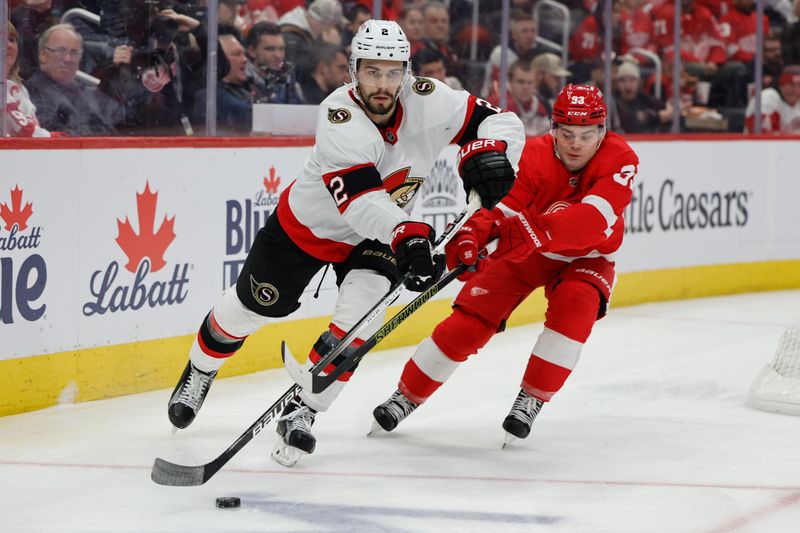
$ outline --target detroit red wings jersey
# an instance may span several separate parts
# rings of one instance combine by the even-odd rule
[[[376,239],[388,244],[394,226],[408,219],[418,192],[441,150],[450,143],[462,144],[478,137],[506,141],[508,158],[516,170],[525,139],[524,130],[519,118],[463,91],[455,91],[439,81],[425,78],[411,78],[402,89],[393,119],[386,127],[378,128],[367,116],[357,102],[353,89],[349,86],[340,87],[320,104],[315,145],[299,177],[281,196],[277,211],[282,226],[295,243],[309,254],[322,260],[336,262],[344,260],[355,245],[365,239]]]
[[[722,18],[719,26],[720,32],[726,43],[728,59],[747,63],[753,60],[756,50],[757,12],[746,13],[733,9]],[[762,24],[764,35],[769,35],[770,29],[768,16],[762,15]]]
[[[18,137],[50,137],[50,133],[46,130],[40,127],[36,114],[36,107],[32,102],[26,88],[13,80],[7,79],[6,106],[4,117],[10,135]]]
[[[781,96],[778,90],[771,88],[765,88],[761,94],[762,132],[769,133],[800,134],[800,100],[791,106]],[[746,109],[745,130],[751,133],[755,131],[755,99],[751,98]],[[796,84],[800,88],[800,75]]]
[[[613,255],[621,245],[624,229],[623,211],[631,201],[633,180],[638,171],[639,159],[624,139],[616,133],[608,132],[596,154],[582,170],[573,173],[566,169],[554,152],[553,137],[549,134],[529,139],[524,150],[517,179],[512,189],[498,206],[508,214],[525,210],[539,215],[539,219],[553,239],[541,253],[552,259],[568,261],[583,257],[605,257],[613,262]]]
[[[681,10],[681,53],[686,54],[691,62],[713,62],[721,65],[726,59],[726,54],[723,47],[724,41],[720,33],[716,20],[708,9],[700,5],[694,4],[691,10]],[[661,49],[661,53],[674,52],[673,34],[674,28],[674,5],[670,3],[665,3],[651,12],[654,32],[654,41]]]

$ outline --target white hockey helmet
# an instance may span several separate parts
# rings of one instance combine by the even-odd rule
[[[359,59],[367,59],[401,61],[406,63],[406,71],[403,84],[410,74],[410,44],[399,24],[393,21],[372,19],[364,22],[352,39],[349,64],[352,81],[357,85],[357,68]]]

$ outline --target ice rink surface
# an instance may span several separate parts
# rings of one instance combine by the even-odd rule
[[[165,412],[170,389],[0,418],[0,531],[5,532],[584,532],[800,532],[800,418],[757,411],[745,405],[747,389],[763,365],[770,361],[782,331],[800,317],[800,290],[652,304],[617,309],[597,324],[576,371],[535,422],[531,436],[503,451],[501,423],[516,395],[521,374],[542,324],[511,329],[496,338],[477,356],[463,365],[443,388],[392,433],[367,439],[372,409],[391,394],[411,348],[371,353],[330,411],[316,417],[317,451],[289,470],[268,459],[275,437],[273,425],[248,445],[204,487],[160,487],[149,480],[152,463],[157,456],[182,464],[203,464],[219,454],[292,384],[283,369],[216,381],[197,421],[189,428],[172,436]],[[215,509],[217,496],[239,496],[243,502],[240,509]]]

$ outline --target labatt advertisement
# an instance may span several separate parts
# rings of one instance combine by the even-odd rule
[[[294,145],[257,147],[115,148],[49,150],[0,150],[0,360],[190,335],[226,287],[235,281],[257,232],[275,208],[281,193],[299,174],[311,147]],[[642,163],[633,186],[634,200],[625,212],[626,236],[616,264],[620,273],[708,265],[800,259],[800,231],[794,203],[800,193],[798,141],[721,141],[633,142]],[[416,196],[415,216],[432,224],[438,232],[463,208],[464,193],[456,173],[452,146],[442,154]],[[333,276],[327,276],[316,299],[318,275],[301,298],[302,307],[286,321],[331,314],[337,296]]]
[[[39,253],[43,236],[43,227],[37,224],[37,219],[34,215],[33,202],[26,198],[24,190],[17,185],[12,190],[0,192],[6,194],[7,202],[0,201],[0,324],[12,324],[16,321],[36,322],[42,318],[47,308],[43,296],[47,281],[47,265],[43,256]]]

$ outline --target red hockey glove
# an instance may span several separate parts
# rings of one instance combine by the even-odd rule
[[[477,139],[463,145],[458,155],[458,170],[463,182],[464,188],[467,194],[474,189],[480,195],[482,206],[490,210],[510,191],[515,179],[514,170],[505,153],[506,149],[505,141],[486,139]]]
[[[499,240],[497,252],[493,256],[516,262],[522,261],[535,251],[545,248],[552,240],[550,235],[542,225],[537,216],[524,212],[495,222],[495,230],[493,234],[499,235]]]
[[[478,250],[484,247],[494,235],[496,221],[505,215],[498,209],[489,210],[481,209],[467,221],[465,225],[459,230],[445,247],[447,267],[450,271],[459,264],[470,266],[475,265],[475,268],[460,275],[458,279],[463,281],[470,278],[474,273],[482,269],[483,263],[478,261]]]
[[[406,280],[405,285],[409,290],[421,292],[430,287],[442,274],[445,265],[440,256],[433,258],[431,245],[435,238],[435,232],[430,225],[420,222],[407,221],[397,225],[392,234],[391,247],[396,256],[398,269],[402,275],[409,273],[410,277]]]

